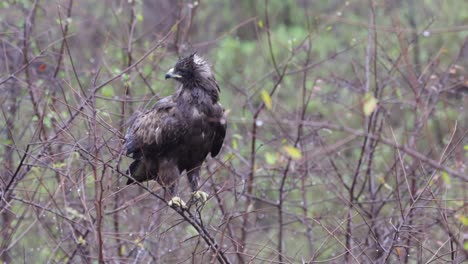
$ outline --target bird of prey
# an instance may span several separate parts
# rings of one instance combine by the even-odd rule
[[[198,190],[198,184],[201,167],[209,152],[213,158],[220,152],[226,133],[226,117],[223,108],[219,102],[220,89],[207,62],[196,54],[192,54],[179,60],[165,75],[165,79],[171,78],[181,83],[180,88],[175,93],[156,102],[152,108],[146,111],[137,113],[131,120],[125,139],[125,146],[127,155],[134,159],[128,169],[129,177],[127,184],[155,180],[165,189],[165,198],[170,206],[185,208],[185,202],[177,196],[177,184],[181,175],[185,170],[193,192],[191,202],[205,202],[208,196],[207,194]]]

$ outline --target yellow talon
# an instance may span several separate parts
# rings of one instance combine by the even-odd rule
[[[192,194],[191,201],[195,203],[201,202],[202,204],[206,202],[208,198],[209,195],[206,193],[202,191],[196,191]]]
[[[170,200],[169,199],[168,205],[171,207],[178,207],[184,209],[186,208],[186,205],[184,201],[179,197],[176,196],[174,197]]]

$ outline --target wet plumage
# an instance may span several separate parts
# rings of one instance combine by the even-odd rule
[[[182,84],[178,91],[172,95],[161,99],[150,109],[136,114],[132,119],[127,133],[125,137],[125,145],[128,155],[134,159],[129,168],[130,177],[127,184],[131,184],[135,181],[141,182],[149,180],[155,180],[162,185],[171,197],[176,194],[176,186],[182,172],[186,171],[191,187],[195,193],[198,189],[198,181],[202,164],[209,152],[213,158],[219,153],[223,143],[226,131],[226,121],[223,109],[219,102],[219,88],[208,64],[195,53],[179,60],[174,67],[166,75],[166,79],[173,78]]]

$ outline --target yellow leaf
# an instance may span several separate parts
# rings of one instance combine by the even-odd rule
[[[143,242],[142,244],[142,239],[138,238],[137,237],[134,241],[138,247],[143,249],[144,247]]]
[[[178,23],[176,23],[172,26],[171,31],[171,32],[175,33],[177,31]]]
[[[52,167],[55,169],[59,169],[64,167],[68,164],[64,163],[54,163],[56,164],[52,164]]]
[[[258,21],[258,26],[259,28],[263,28],[263,21],[261,20]]]
[[[261,91],[261,96],[264,103],[268,110],[271,110],[272,108],[272,100],[268,92],[264,90]]]
[[[443,173],[442,171],[442,176],[441,174],[443,180],[446,185],[450,185],[451,183],[451,179],[448,173],[444,171]]]
[[[224,158],[225,161],[231,160],[231,159],[235,158],[235,156],[232,152],[227,154],[226,154]]]
[[[79,245],[86,245],[86,240],[81,236],[79,236],[78,239],[78,241],[77,241]]]
[[[293,159],[298,159],[302,158],[302,154],[300,150],[297,148],[293,146],[288,145],[283,147],[287,154]]]
[[[276,162],[276,158],[275,154],[270,152],[266,152],[265,154],[265,158],[266,162],[270,165],[274,165]]]
[[[138,22],[139,20],[139,22],[143,21],[144,18],[142,14],[137,14],[136,18]]]
[[[120,251],[121,255],[125,255],[126,253],[126,249],[125,245],[122,245],[120,249]]]
[[[373,95],[371,92],[369,92],[365,94],[363,100],[363,111],[366,116],[370,116],[375,109],[376,109],[378,101]]]
[[[468,226],[468,217],[463,215],[459,215],[461,216],[458,216],[459,221],[465,226]]]
[[[383,186],[387,189],[392,191],[393,190],[391,186],[390,185],[386,183],[385,178],[383,176],[379,176],[378,179],[381,184],[383,184]]]

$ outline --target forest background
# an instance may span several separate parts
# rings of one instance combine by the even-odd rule
[[[468,1],[369,0],[339,1],[275,0],[259,1],[83,0],[5,0],[0,2],[0,254],[2,263],[34,262],[39,263],[442,263],[460,263],[468,258],[467,160],[468,156]],[[156,100],[175,91],[177,83],[164,80],[164,74],[181,57],[195,51],[211,63],[221,90],[221,101],[228,114],[228,132],[221,154],[205,163],[202,175],[202,189],[211,195],[205,206],[183,211],[171,209],[162,198],[162,189],[154,182],[126,187],[125,171],[130,161],[124,154],[122,144],[127,122],[133,113],[146,109]],[[184,177],[180,185],[181,196],[186,200],[191,192]]]

